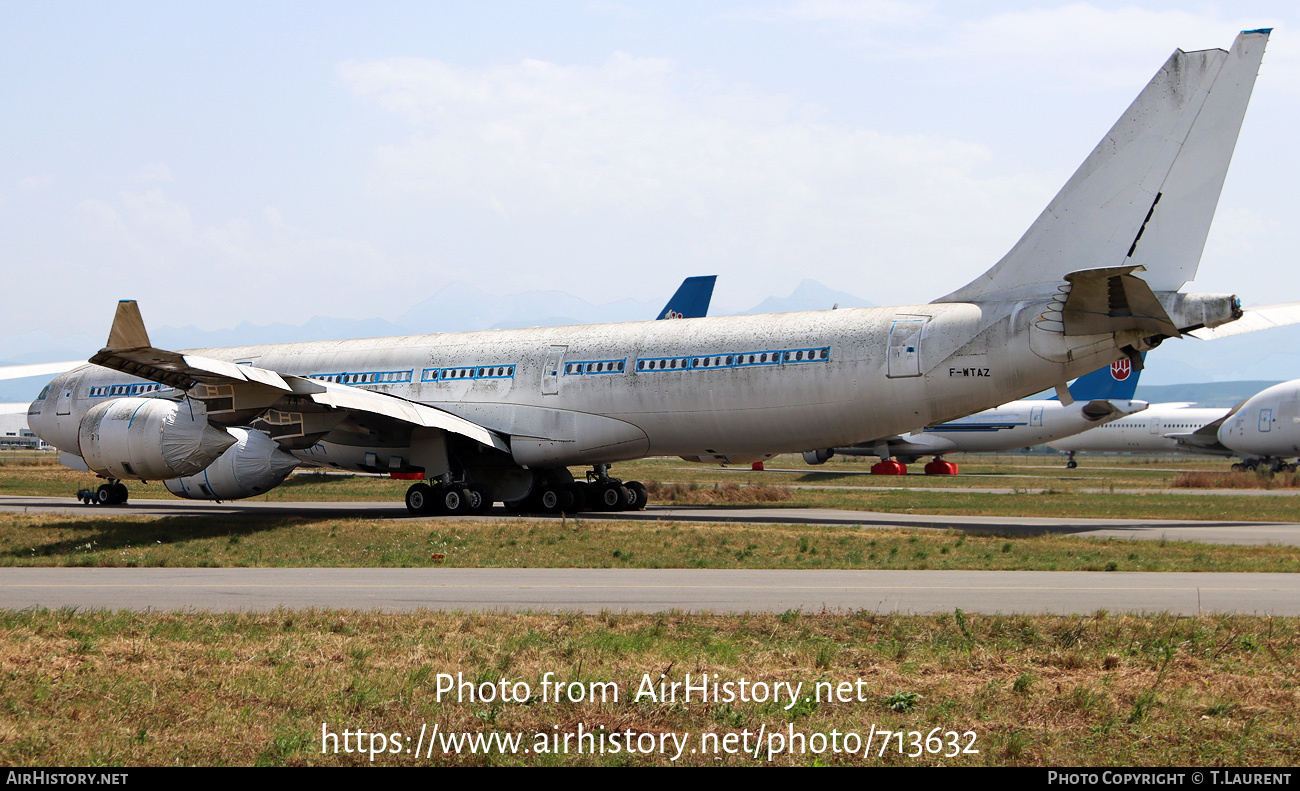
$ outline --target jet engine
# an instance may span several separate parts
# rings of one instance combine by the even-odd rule
[[[186,402],[182,403],[160,398],[131,397],[112,400],[92,407],[80,421],[78,435],[80,453],[89,469],[105,477],[121,479],[160,480],[193,474],[208,466],[236,441],[230,434],[209,424],[203,404]]]
[[[261,494],[279,485],[300,463],[298,459],[283,450],[266,434],[256,430],[241,428],[231,428],[227,431],[238,439],[235,444],[204,470],[191,476],[166,480],[164,485],[175,495],[189,499],[212,500],[234,500]]]
[[[822,464],[829,460],[834,454],[834,449],[819,449],[821,450],[807,451],[803,452],[803,457],[806,463],[810,465],[815,465]]]

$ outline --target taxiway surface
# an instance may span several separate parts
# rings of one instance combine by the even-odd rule
[[[941,612],[1091,614],[1101,610],[1138,613],[1300,615],[1300,574],[1271,574],[963,571],[535,569],[189,569],[9,568],[0,573],[0,608],[21,609],[34,607],[149,611],[268,611],[280,608],[321,608],[394,612],[424,610],[585,612],[655,612],[668,611],[730,613],[783,612],[787,610],[916,614]]]

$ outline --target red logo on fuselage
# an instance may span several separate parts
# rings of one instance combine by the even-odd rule
[[[1113,379],[1120,381],[1126,380],[1132,372],[1132,365],[1130,360],[1126,358],[1112,363],[1110,368]]]

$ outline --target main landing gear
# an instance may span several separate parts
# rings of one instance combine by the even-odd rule
[[[1270,457],[1263,458],[1249,458],[1240,463],[1231,464],[1231,471],[1236,472],[1246,471],[1253,472],[1257,471],[1262,467],[1272,474],[1289,472],[1293,473],[1297,471],[1297,464],[1288,463],[1285,459]]]
[[[77,492],[77,498],[87,505],[121,505],[127,503],[129,493],[127,487],[118,480],[114,479],[108,483],[100,485],[97,489],[82,489]]]
[[[504,503],[507,510],[513,513],[567,514],[589,511],[611,511],[644,510],[648,502],[648,491],[642,483],[635,481],[624,482],[608,475],[608,465],[595,465],[594,469],[587,473],[584,480],[575,480],[564,471],[535,471],[533,488],[527,496],[519,500]]]
[[[1066,465],[1065,465],[1067,469],[1073,469],[1077,468],[1078,464],[1075,458],[1075,451],[1069,451],[1068,453]]]
[[[435,481],[432,485],[422,482],[414,484],[408,488],[405,499],[407,508],[413,515],[464,515],[484,513],[491,504],[481,491],[469,486],[448,481]]]
[[[532,472],[533,482],[528,494],[523,498],[503,503],[509,513],[570,514],[588,511],[644,510],[648,502],[648,491],[642,483],[635,481],[624,482],[608,475],[608,465],[598,465],[582,480],[574,480],[567,470],[536,470]],[[467,515],[485,513],[492,505],[491,493],[447,478],[438,481],[414,483],[406,492],[406,507],[414,515]]]

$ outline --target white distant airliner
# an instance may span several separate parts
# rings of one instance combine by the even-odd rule
[[[1141,415],[1122,419],[1078,435],[1050,443],[1051,447],[1071,453],[1068,466],[1073,466],[1076,452],[1180,452],[1240,457],[1243,461],[1233,464],[1233,470],[1254,470],[1263,465],[1276,472],[1285,469],[1296,471],[1297,463],[1286,461],[1300,455],[1300,380],[1292,380],[1268,388],[1230,408],[1193,408],[1186,404],[1157,404]]]
[[[1292,380],[1268,388],[1238,404],[1213,427],[1219,444],[1248,459],[1244,466],[1254,469],[1254,464],[1263,463],[1276,472],[1285,468],[1292,472],[1297,470],[1296,462],[1287,463],[1286,458],[1295,459],[1300,453],[1300,380]],[[1183,440],[1194,444],[1206,440],[1203,434]]]
[[[1235,455],[1232,451],[1222,446],[1212,447],[1210,443],[1192,445],[1180,440],[1222,419],[1230,410],[1223,408],[1196,408],[1187,403],[1151,404],[1147,410],[1135,415],[1128,416],[1072,436],[1049,442],[1049,446],[1069,453],[1067,468],[1077,468],[1076,453],[1084,452],[1170,453],[1175,452],[1202,453],[1226,456]]]
[[[992,452],[1016,450],[1073,435],[1148,408],[1147,402],[1133,400],[1139,373],[1126,358],[1076,380],[1068,389],[1074,401],[1067,404],[1057,399],[1018,400],[962,418],[906,434],[839,448],[806,452],[802,455],[808,464],[821,464],[835,455],[879,456],[882,460],[872,467],[873,474],[891,475],[908,473],[905,466],[928,454],[936,457],[924,467],[927,474],[956,474],[959,466],[941,458],[944,454],[960,452]]]
[[[1013,248],[993,268],[953,293],[923,305],[193,350],[182,353],[153,348],[135,301],[120,302],[106,345],[87,365],[57,377],[30,407],[30,426],[68,462],[107,478],[100,497],[109,503],[126,499],[125,479],[163,479],[186,496],[219,498],[258,493],[278,484],[296,463],[423,477],[406,492],[411,512],[459,511],[495,501],[540,511],[645,507],[644,487],[610,477],[609,464],[654,454],[731,461],[844,445],[944,422],[1049,388],[1065,396],[1065,382],[1192,330],[1226,324],[1242,315],[1235,296],[1179,293],[1196,270],[1269,33],[1262,29],[1239,34],[1230,51],[1175,52]],[[566,468],[592,465],[580,485]]]

